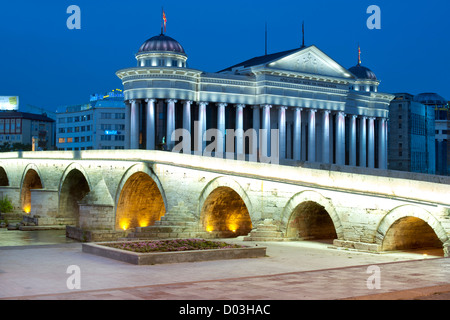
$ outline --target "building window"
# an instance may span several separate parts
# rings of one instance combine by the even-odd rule
[[[101,135],[101,141],[111,141],[112,136],[110,135]]]
[[[115,141],[124,141],[125,140],[125,136],[123,135],[116,135],[115,137]]]
[[[112,130],[112,125],[110,124],[101,124],[101,130]]]
[[[66,139],[64,138],[59,138],[58,141],[60,143],[65,143],[66,141]]]
[[[59,128],[58,132],[61,133],[65,133],[66,132],[66,128]]]
[[[111,119],[111,113],[101,113],[101,119]]]
[[[69,138],[67,138],[67,143],[73,143],[73,138],[71,137]]]
[[[125,119],[125,113],[116,113],[115,115],[115,119]]]

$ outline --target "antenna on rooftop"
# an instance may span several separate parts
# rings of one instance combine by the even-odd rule
[[[304,48],[305,46],[305,33],[304,22],[303,20],[302,27],[302,44],[301,48]]]
[[[268,47],[268,40],[267,25],[267,21],[265,24],[265,54],[267,57],[268,51],[267,53],[268,49],[267,51]]]

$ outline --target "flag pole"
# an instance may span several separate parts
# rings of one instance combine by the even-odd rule
[[[165,30],[163,28],[164,22],[163,20],[164,10],[162,6],[161,21],[161,35],[165,34],[164,33],[163,31]]]

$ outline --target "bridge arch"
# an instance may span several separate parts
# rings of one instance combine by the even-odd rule
[[[380,246],[383,251],[410,249],[415,249],[436,247],[443,248],[443,244],[449,240],[446,231],[438,220],[428,211],[418,206],[412,205],[403,205],[393,209],[383,218],[378,226],[375,241]]]
[[[78,202],[82,200],[92,189],[92,185],[84,167],[78,163],[71,163],[65,170],[60,180],[59,187],[59,194],[58,217],[66,219],[66,224],[79,225],[79,209]]]
[[[202,191],[199,198],[198,216],[203,230],[212,234],[216,237],[236,237],[242,235],[246,235],[251,232],[253,228],[252,214],[252,204],[248,195],[238,182],[228,177],[217,177],[208,183]]]
[[[118,187],[115,198],[115,230],[126,230],[138,227],[145,227],[153,225],[157,221],[161,219],[165,214],[167,209],[167,200],[164,190],[160,181],[154,172],[146,164],[136,164],[128,169],[123,176]]]
[[[284,233],[286,237],[312,239],[327,239],[332,238],[343,239],[343,228],[339,217],[331,201],[316,191],[310,191],[308,190],[295,194],[287,203],[282,213],[280,230]]]
[[[9,178],[9,176],[6,170],[6,166],[2,164],[0,164],[0,186],[9,186],[10,184],[8,176]]]
[[[31,210],[31,189],[41,189],[45,186],[43,186],[42,176],[38,167],[35,164],[31,163],[26,166],[23,172],[20,187],[21,203],[21,207],[24,212],[28,214]]]

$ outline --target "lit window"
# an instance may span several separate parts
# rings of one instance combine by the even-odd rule
[[[58,141],[60,143],[65,143],[66,141],[66,139],[64,138],[59,138]]]

